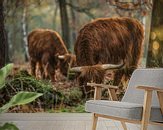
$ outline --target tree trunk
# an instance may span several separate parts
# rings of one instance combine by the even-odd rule
[[[153,7],[152,15],[151,28],[151,32],[150,30],[151,35],[149,45],[148,54],[147,63],[147,67],[163,67],[163,43],[162,45],[163,41],[163,14],[162,16],[163,12],[162,8],[163,6],[163,0],[154,0]]]
[[[8,59],[8,48],[7,37],[5,29],[5,27],[4,23],[5,25],[4,20],[4,9],[3,4],[4,0],[0,0],[0,68],[2,68],[4,66]]]
[[[147,65],[147,59],[148,51],[149,43],[150,35],[151,21],[151,13],[152,13],[151,11],[148,15],[148,16],[145,17],[145,21],[144,25],[145,31],[145,35],[143,49],[143,53],[144,51],[141,64],[142,67],[146,67]]]
[[[76,29],[77,31],[76,26],[76,16],[74,11],[73,8],[70,8],[72,21],[71,24],[72,32],[71,36],[72,34],[72,42],[70,43],[74,44],[76,39]],[[75,1],[71,0],[70,1],[70,2],[73,6],[73,2]],[[72,45],[71,46],[70,44],[71,48],[73,48]]]
[[[69,35],[70,37],[69,24],[68,17],[67,13],[66,2],[65,0],[59,0],[58,3],[59,1],[60,13],[61,21],[62,35],[64,41],[68,49],[70,48],[70,42]]]
[[[29,58],[29,54],[28,54],[28,45],[27,45],[28,43],[27,43],[27,7],[26,7],[26,3],[24,4],[24,8],[23,8],[23,17],[22,17],[22,32],[23,32],[24,51],[25,50],[25,61],[28,61]],[[26,2],[26,1],[25,1]]]
[[[58,9],[58,4],[56,4],[54,9],[53,20],[53,29],[54,27],[55,31],[57,26],[56,21]]]

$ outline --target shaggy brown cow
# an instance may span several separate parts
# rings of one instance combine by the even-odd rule
[[[68,58],[65,60],[60,60],[60,62],[59,63],[58,56],[59,55],[68,55],[68,51],[62,39],[57,32],[47,29],[37,29],[33,31],[28,35],[28,48],[30,57],[31,65],[31,73],[34,75],[36,75],[36,64],[38,63],[42,78],[44,78],[51,77],[49,78],[53,81],[55,81],[55,70],[59,67],[61,72],[63,75],[67,75],[68,64],[67,62]]]
[[[74,48],[76,56],[76,61],[78,66],[84,66],[100,64],[118,64],[122,61],[124,62],[125,66],[125,71],[117,71],[115,74],[114,85],[118,85],[119,84],[123,74],[127,76],[138,66],[138,63],[141,55],[143,39],[144,39],[144,31],[142,26],[138,20],[132,18],[128,18],[125,17],[121,18],[104,18],[98,19],[85,25],[79,32],[76,43]],[[84,72],[81,72],[79,79],[82,84],[86,84],[84,79],[89,76],[84,74],[88,71],[91,73],[92,77],[94,77],[94,73],[97,69],[95,68],[93,69],[85,70],[83,69]],[[101,80],[99,79],[104,77],[103,76],[97,77],[98,81],[93,81],[99,83],[99,81],[102,82],[102,78]],[[97,75],[96,72],[95,75]],[[95,79],[97,78],[92,78]]]
[[[70,71],[75,72],[79,72],[78,80],[79,86],[83,86],[83,88],[81,89],[83,92],[83,96],[88,96],[87,93],[88,95],[91,91],[90,92],[91,88],[90,86],[86,86],[87,82],[91,82],[102,83],[104,79],[106,70],[111,69],[119,69],[123,67],[124,65],[124,63],[120,63],[122,64],[115,65],[109,64],[105,64],[101,65],[99,64],[91,66],[90,66],[74,67],[70,69]]]

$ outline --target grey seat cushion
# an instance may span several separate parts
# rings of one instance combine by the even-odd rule
[[[100,100],[88,100],[85,105],[85,109],[87,112],[91,112],[99,114],[106,115],[110,116],[123,118],[133,120],[141,120],[142,116],[143,106],[142,104],[131,103],[125,102],[112,101]],[[160,108],[153,107],[151,113],[151,119],[149,120],[159,122],[163,122],[163,117],[161,113]]]

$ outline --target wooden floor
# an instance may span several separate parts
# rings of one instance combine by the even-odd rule
[[[89,113],[47,113],[6,113],[0,115],[0,123],[1,125],[6,122],[12,122],[16,124],[20,130],[91,130],[91,123],[92,115]],[[121,124],[118,122],[111,120],[100,118],[99,119],[97,130],[123,130]]]

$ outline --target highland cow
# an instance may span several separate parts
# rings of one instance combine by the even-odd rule
[[[76,56],[76,58],[77,66],[90,66],[89,69],[83,69],[80,67],[81,73],[79,76],[79,82],[85,85],[87,80],[88,76],[93,77],[88,79],[91,81],[99,83],[103,81],[104,75],[105,74],[98,74],[102,76],[100,76],[96,73],[93,72],[97,72],[97,68],[91,69],[92,64],[93,65],[100,64],[118,64],[122,62],[123,60],[125,68],[126,69],[120,70],[115,72],[114,83],[114,85],[118,85],[120,82],[123,75],[127,77],[129,76],[138,65],[142,50],[142,45],[144,37],[144,32],[143,27],[139,21],[135,19],[123,17],[124,18],[101,18],[87,24],[80,30],[75,44],[74,49]],[[105,73],[102,71],[98,71],[100,73]],[[89,75],[88,74],[86,71],[88,71]]]
[[[102,83],[104,79],[106,70],[111,69],[119,69],[123,67],[124,65],[124,63],[120,63],[122,64],[115,65],[109,64],[105,64],[101,65],[99,64],[90,66],[74,67],[70,69],[70,71],[75,72],[79,72],[79,73],[78,77],[77,75],[79,87],[80,86],[84,87],[81,89],[83,93],[83,96],[88,96],[87,94],[91,93],[91,86],[87,86],[85,85],[89,82]]]
[[[30,58],[31,67],[31,71],[32,75],[36,76],[36,66],[38,62],[40,73],[41,73],[41,77],[44,78],[51,77],[49,78],[53,81],[55,81],[55,70],[58,68],[60,68],[61,73],[66,76],[67,76],[67,72],[68,66],[67,60],[59,60],[58,56],[61,55],[67,55],[69,54],[67,49],[62,39],[57,32],[47,29],[37,29],[33,31],[28,35],[28,47]]]

